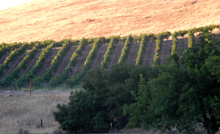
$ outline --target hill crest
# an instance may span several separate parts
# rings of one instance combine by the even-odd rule
[[[212,24],[220,24],[220,3],[215,0],[181,0],[183,1],[175,0],[130,0],[108,0],[104,1],[100,0],[35,0],[15,7],[0,11],[0,42],[26,42],[50,39],[58,41],[66,38],[79,39],[83,37],[87,38],[105,36],[118,35],[125,36],[131,34],[138,35],[142,33],[159,33],[164,31],[168,31],[172,32],[184,29],[188,29]]]

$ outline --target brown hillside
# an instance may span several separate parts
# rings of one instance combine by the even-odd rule
[[[47,39],[60,40],[66,38],[78,39],[84,37],[104,36],[137,34],[144,33],[156,33],[168,30],[172,32],[177,30],[186,29],[203,26],[211,24],[220,24],[220,4],[219,0],[35,0],[15,7],[0,11],[0,42],[17,42],[43,40]]]

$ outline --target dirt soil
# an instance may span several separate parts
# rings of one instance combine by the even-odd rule
[[[180,51],[177,49],[182,49],[182,53],[183,52],[188,48],[188,38],[177,38],[177,42],[178,41],[176,45],[176,51],[178,56],[181,57],[182,55],[181,51]]]
[[[12,61],[14,62],[9,64],[9,69],[5,70],[4,74],[5,73],[4,75],[7,75],[13,71],[16,67],[23,59],[27,54],[28,53],[25,53],[21,55],[16,58],[16,60]]]
[[[54,73],[54,76],[56,76],[62,72],[67,66],[73,53],[74,53],[78,46],[72,46],[74,47],[70,47],[70,48],[63,59],[58,67],[57,71]]]
[[[154,54],[156,46],[156,45],[155,41],[151,41],[147,42],[147,43],[145,47],[145,49],[142,60],[143,64],[141,65],[148,66],[152,66],[153,62]]]
[[[101,65],[101,63],[103,59],[103,57],[109,45],[110,44],[105,43],[107,44],[101,44],[101,45],[98,49],[96,53],[96,56],[94,60],[93,61],[91,69],[93,69]]]
[[[27,72],[30,71],[35,64],[38,59],[39,55],[40,56],[42,52],[42,50],[37,50],[39,51],[35,54],[34,58],[29,60],[27,64],[26,69],[22,70],[21,75],[23,75]]]
[[[172,32],[184,29],[190,29],[190,28],[203,26],[211,24],[220,24],[220,5],[219,0],[144,0],[72,0],[33,0],[33,1],[0,11],[0,42],[17,42],[43,40],[47,39],[60,40],[68,38],[74,39],[105,36],[117,35],[121,35],[123,36],[131,34],[139,35],[141,33],[157,33],[165,31],[170,31]]]
[[[0,64],[2,64],[5,60],[7,57],[8,55],[9,57],[9,53],[7,53],[3,55],[0,59]]]
[[[108,69],[110,69],[115,63],[116,65],[120,57],[122,49],[123,49],[124,45],[123,43],[118,43],[120,44],[115,44],[115,47],[113,52],[110,57],[110,62],[109,60]]]
[[[131,64],[135,64],[136,62],[137,54],[139,49],[140,43],[141,42],[135,42],[137,43],[132,43],[130,47],[130,48],[126,61],[126,63]]]
[[[160,62],[158,63],[163,64],[167,58],[171,55],[171,50],[172,40],[164,40],[161,45],[160,51],[159,52],[159,56]]]
[[[84,47],[84,51],[83,49],[81,55],[78,56],[77,62],[75,66],[74,66],[71,75],[70,73],[70,77],[77,73],[79,71],[80,71],[81,68],[80,67],[84,64],[89,53],[91,49],[93,44],[89,44],[91,45],[87,45]]]
[[[58,48],[53,48],[52,51],[48,56],[44,62],[42,68],[41,68],[39,72],[38,70],[38,76],[42,76],[46,71],[46,69],[50,68],[51,64],[51,62],[54,58],[55,56],[58,52],[61,47],[56,47]]]

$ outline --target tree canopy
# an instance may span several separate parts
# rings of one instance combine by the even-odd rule
[[[112,67],[111,70],[106,70],[99,68],[88,72],[83,82],[83,90],[75,93],[71,93],[70,98],[70,102],[66,105],[57,105],[58,111],[54,112],[55,120],[59,122],[63,130],[74,132],[108,132],[109,129],[114,128],[120,129],[126,126],[128,127],[157,128],[163,130],[169,130],[175,127],[182,133],[195,133],[195,128],[199,125],[207,130],[207,134],[214,134],[219,130],[220,124],[220,53],[218,49],[219,45],[214,36],[207,28],[203,28],[199,36],[199,43],[192,42],[191,47],[186,50],[181,57],[174,53],[172,55],[163,65],[158,65],[151,67],[138,66],[133,65],[119,64]]]
[[[220,124],[220,106],[219,101],[220,97],[220,80],[219,82],[220,53],[217,48],[219,43],[215,39],[215,35],[211,34],[207,29],[203,29],[203,32],[200,36],[200,41],[198,44],[194,44],[183,53],[183,57],[178,60],[176,58],[172,57],[163,65],[158,68],[161,73],[157,76],[159,77],[144,82],[146,83],[140,82],[138,93],[134,95],[137,102],[125,107],[125,113],[130,115],[130,120],[127,126],[134,127],[144,127],[146,128],[152,126],[161,129],[170,129],[176,127],[179,131],[187,133],[195,133],[195,125],[202,125],[202,127],[206,128],[208,134],[213,134],[219,130]]]

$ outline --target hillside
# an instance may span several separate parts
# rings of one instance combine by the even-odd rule
[[[138,35],[142,33],[154,33],[156,34],[164,31],[168,31],[172,32],[184,29],[189,29],[195,27],[199,27],[212,24],[220,24],[220,4],[218,0],[139,0],[84,0],[35,0],[30,2],[0,11],[0,42],[24,42],[39,41],[48,39],[52,39],[57,41],[68,38],[75,39],[105,36],[118,35],[126,36],[130,34],[134,34]]]
[[[210,28],[215,35],[217,41],[220,41],[219,25],[215,25],[216,28],[213,31],[213,24],[212,26],[189,30],[182,34],[180,33],[183,31],[178,31],[176,37],[168,35],[171,33],[161,33],[157,35],[145,35],[122,38],[118,37],[112,37],[109,39],[103,38],[76,40],[77,41],[69,40],[64,40],[60,42],[47,41],[39,42],[33,42],[29,44],[25,43],[21,44],[11,44],[4,46],[4,44],[1,45],[0,54],[0,88],[15,87],[25,87],[29,85],[30,79],[33,81],[33,86],[37,86],[56,87],[64,84],[72,87],[76,86],[88,70],[101,66],[106,69],[110,69],[114,65],[118,63],[136,64],[141,64],[145,66],[162,65],[168,57],[170,57],[173,51],[180,57],[185,50],[190,46],[190,39],[194,40],[196,44],[199,43],[199,36],[196,36],[198,32],[202,33],[201,29]],[[189,32],[194,30],[194,34],[189,35]],[[132,38],[131,42],[128,41]]]

